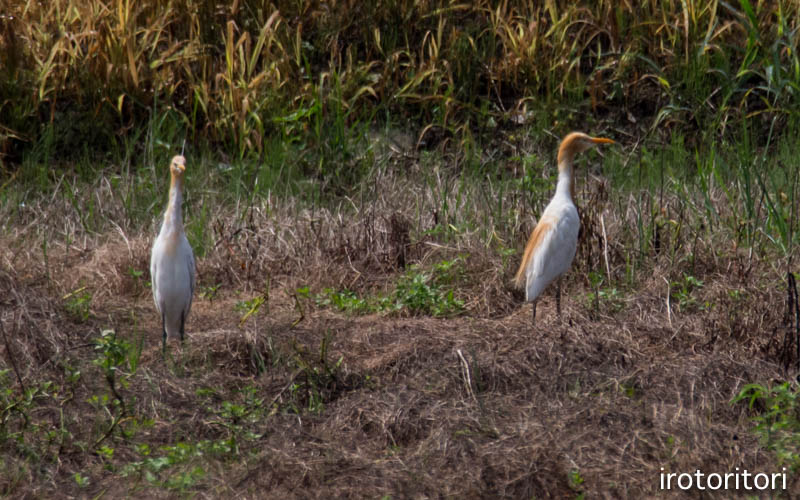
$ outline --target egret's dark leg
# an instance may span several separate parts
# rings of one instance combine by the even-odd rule
[[[162,351],[165,355],[166,351],[166,348],[167,334],[165,326],[165,312],[162,312]]]
[[[562,314],[561,309],[561,280],[560,276],[557,280],[556,289],[557,287],[556,293],[556,297],[557,313],[560,319]]]
[[[536,315],[536,311],[538,299],[533,301],[532,302],[532,325],[536,324],[535,323]]]
[[[180,333],[180,337],[182,345],[184,341],[184,326],[185,314],[183,310],[181,313]]]

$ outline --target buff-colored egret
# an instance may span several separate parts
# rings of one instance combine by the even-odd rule
[[[195,284],[195,263],[192,249],[184,231],[181,211],[183,182],[186,165],[185,157],[177,154],[172,160],[170,166],[171,180],[168,203],[161,229],[152,249],[150,269],[154,301],[162,321],[162,348],[165,352],[167,337],[179,337],[183,342],[185,334],[185,322],[190,312]]]
[[[605,138],[595,138],[579,132],[574,132],[567,135],[561,142],[558,153],[558,178],[555,195],[545,209],[526,245],[521,263],[514,279],[516,287],[525,287],[526,301],[532,302],[532,317],[535,322],[537,298],[552,281],[556,280],[556,302],[558,315],[561,316],[561,277],[569,268],[576,253],[580,222],[579,216],[573,200],[575,191],[575,180],[573,162],[575,155],[599,144],[614,144],[613,140]]]

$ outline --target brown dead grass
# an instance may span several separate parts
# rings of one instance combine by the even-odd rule
[[[444,244],[422,234],[435,216],[432,211],[412,212],[415,189],[392,177],[395,197],[383,197],[369,208],[301,210],[291,205],[255,207],[241,222],[220,210],[213,222],[215,246],[198,263],[200,287],[221,284],[216,298],[195,297],[186,345],[171,344],[169,359],[161,357],[159,330],[149,291],[127,271],[146,270],[152,235],[121,227],[88,236],[41,204],[39,217],[25,211],[0,245],[0,321],[9,340],[0,347],[0,366],[15,370],[26,387],[46,379],[66,388],[65,367],[78,367],[84,373],[70,396],[36,409],[35,421],[69,429],[71,437],[56,445],[33,433],[31,448],[46,451],[37,463],[19,447],[9,443],[1,450],[6,473],[0,491],[11,496],[172,497],[181,492],[155,488],[137,476],[121,477],[116,471],[141,457],[118,432],[103,441],[116,449],[110,462],[85,447],[105,431],[96,411],[86,400],[105,388],[91,341],[105,327],[134,342],[144,334],[145,344],[138,372],[122,391],[134,415],[154,421],[132,439],[157,450],[160,445],[227,437],[228,430],[212,409],[250,385],[274,412],[252,427],[264,435],[242,443],[237,461],[205,459],[205,475],[185,492],[199,498],[235,497],[306,498],[448,497],[565,498],[584,490],[589,498],[640,498],[660,496],[659,471],[727,473],[738,467],[766,473],[779,470],[773,455],[762,450],[751,433],[747,408],[728,404],[745,383],[790,377],[778,364],[784,293],[775,283],[771,262],[719,249],[712,240],[687,237],[680,253],[694,258],[675,261],[667,252],[650,256],[650,268],[623,297],[621,310],[591,307],[586,270],[606,267],[596,218],[603,214],[609,241],[608,272],[619,281],[624,273],[627,216],[606,208],[587,210],[586,239],[566,284],[563,323],[546,293],[535,327],[509,284],[515,261],[504,267],[502,259],[474,234]],[[467,303],[465,315],[449,319],[376,315],[352,317],[319,308],[293,293],[298,286],[348,288],[363,292],[385,289],[404,263],[429,262],[464,254],[465,276],[458,293]],[[320,346],[327,336],[330,362],[343,358],[342,366],[321,385],[322,412],[291,411],[291,404],[309,404],[309,395],[292,394],[291,385],[310,386],[296,359],[318,367]],[[705,282],[693,305],[682,310],[666,300],[668,284],[688,272]],[[90,319],[82,323],[67,312],[62,297],[84,285],[92,292]],[[47,267],[41,257],[42,226],[47,224],[72,231],[71,246],[51,242]],[[265,308],[242,325],[233,305],[269,290]],[[530,221],[520,216],[518,225],[498,237],[517,235],[520,248]],[[77,471],[91,479],[86,490],[79,489],[72,477]],[[586,481],[580,487],[569,482],[574,470]],[[198,396],[202,388],[214,388],[213,396]],[[800,488],[797,478],[791,478],[790,492]],[[734,288],[742,293],[736,301],[727,293]]]
[[[229,394],[246,385],[255,385],[260,396],[280,401],[293,374],[278,365],[256,375],[250,355],[252,349],[263,349],[266,338],[285,349],[294,341],[313,350],[327,331],[331,336],[330,355],[346,361],[321,415],[276,414],[263,422],[264,437],[249,446],[255,455],[239,464],[216,464],[196,491],[201,497],[265,495],[272,497],[381,497],[486,496],[559,498],[576,494],[568,483],[569,472],[578,469],[592,495],[614,498],[657,495],[659,467],[672,471],[732,471],[736,466],[774,470],[773,457],[760,450],[750,433],[745,411],[728,403],[745,382],[781,376],[780,370],[761,355],[765,340],[754,337],[742,342],[705,331],[703,321],[676,317],[672,329],[649,315],[588,320],[579,307],[568,301],[565,324],[558,324],[551,306],[540,317],[547,318],[531,330],[526,309],[501,319],[461,318],[445,320],[368,317],[351,319],[317,310],[293,329],[291,305],[272,303],[272,316],[261,318],[262,333],[237,328],[230,295],[211,303],[198,299],[193,312],[190,343],[174,354],[184,359],[184,372],[176,377],[160,357],[158,330],[148,305],[142,307],[140,328],[148,334],[139,375],[124,393],[137,396],[134,413],[155,419],[154,428],[137,439],[154,445],[188,439],[212,439],[222,434],[195,396],[197,388],[214,387]],[[94,479],[93,493],[164,495],[135,482],[116,480],[95,456],[72,452],[48,468],[48,482],[32,476],[14,491],[48,495],[77,489],[71,475],[80,470]],[[22,378],[34,378],[44,370],[57,377],[57,371],[47,368],[50,357],[85,358],[74,338],[91,336],[92,326],[74,326],[62,319],[58,327],[73,333],[44,339],[25,337],[25,326],[12,330],[14,355],[26,354]],[[659,301],[642,293],[627,309],[648,309]],[[5,324],[14,325],[8,310],[20,308],[15,299],[4,307]],[[114,462],[136,460],[136,456],[120,454]],[[77,356],[64,354],[72,346],[79,349]],[[20,296],[25,290],[19,283],[12,286]],[[77,394],[71,406],[84,407]],[[37,318],[34,303],[25,306]]]

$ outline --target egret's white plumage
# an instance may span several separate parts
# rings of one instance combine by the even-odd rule
[[[150,264],[151,280],[155,305],[161,317],[163,342],[165,349],[167,336],[184,338],[184,325],[191,309],[193,293],[195,286],[195,264],[192,249],[184,231],[181,211],[183,180],[185,169],[185,157],[178,155],[172,158],[170,167],[171,179],[168,204],[160,232],[153,245]]]
[[[560,316],[560,278],[569,268],[575,256],[580,223],[578,213],[573,201],[575,185],[573,163],[574,155],[598,144],[613,143],[611,139],[591,137],[583,133],[573,132],[563,139],[559,148],[558,157],[559,176],[554,197],[545,209],[527,243],[519,269],[515,277],[515,284],[519,287],[524,287],[526,292],[526,301],[533,302],[533,317],[535,318],[537,299],[546,287],[557,279],[557,309]]]

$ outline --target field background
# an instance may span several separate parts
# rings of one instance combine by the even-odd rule
[[[659,496],[660,472],[788,472],[789,490],[779,497],[796,498],[800,452],[797,377],[800,360],[800,311],[796,287],[800,166],[800,3],[793,1],[395,1],[263,2],[11,0],[0,6],[0,335],[0,494],[10,497],[377,498],[637,498]],[[562,321],[557,318],[551,291],[544,294],[534,327],[523,295],[510,284],[528,234],[553,191],[557,142],[572,129],[612,138],[619,144],[579,157],[577,201],[583,224],[578,254],[565,280]],[[186,344],[171,341],[164,356],[149,284],[149,252],[167,200],[169,158],[185,149],[187,160],[184,218],[199,270]]]

